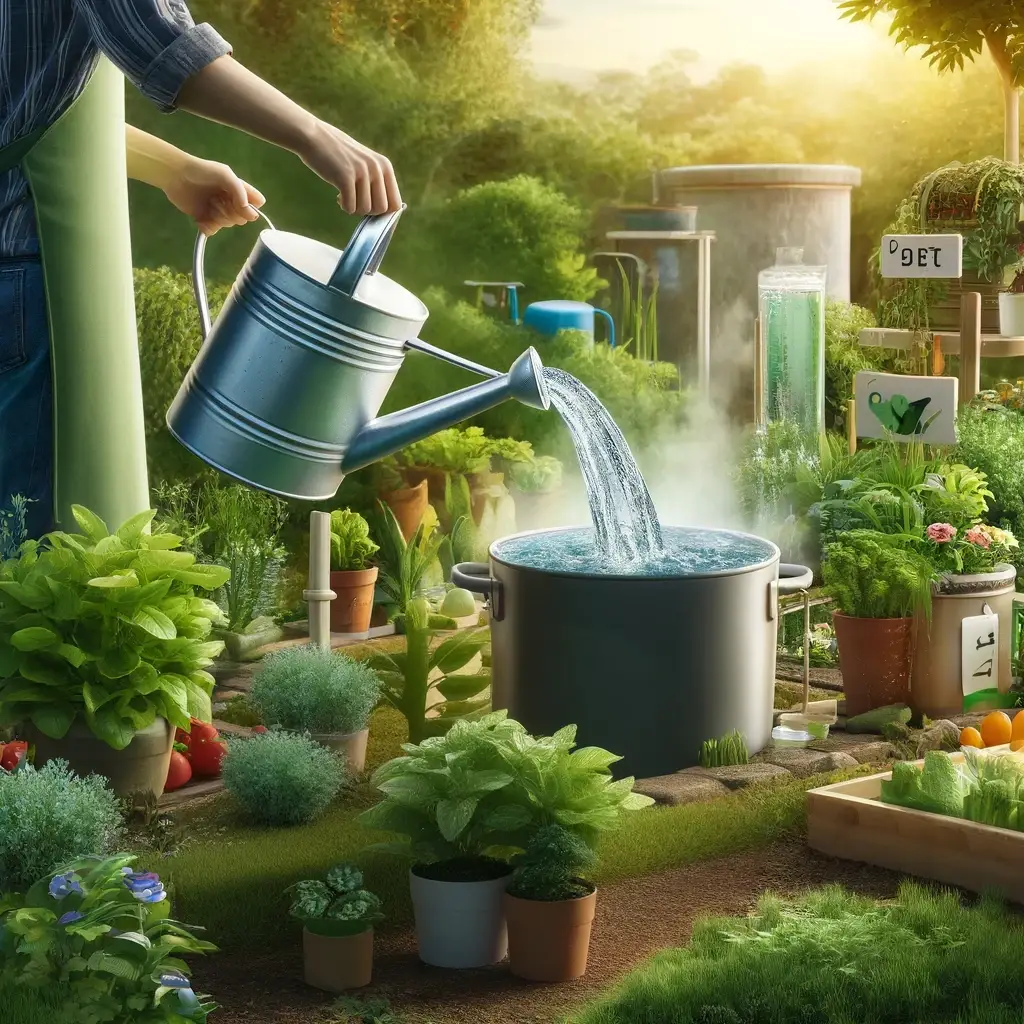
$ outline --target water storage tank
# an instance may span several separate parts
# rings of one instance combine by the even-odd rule
[[[751,346],[758,299],[758,273],[774,262],[778,247],[803,247],[806,264],[827,266],[827,295],[848,302],[850,297],[851,192],[862,181],[859,168],[835,165],[749,165],[680,166],[660,173],[660,192],[665,202],[698,207],[698,228],[715,231],[717,238],[712,250],[711,303],[712,388],[717,381],[728,384],[736,411],[745,417],[753,415]],[[690,293],[682,321],[687,324],[695,323],[697,294]],[[686,347],[696,346],[696,330],[693,326]]]

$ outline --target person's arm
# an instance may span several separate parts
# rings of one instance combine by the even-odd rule
[[[193,218],[205,235],[213,235],[222,227],[244,224],[257,218],[256,210],[266,201],[257,190],[240,179],[225,165],[193,156],[164,141],[126,124],[126,151],[128,176],[162,190],[177,208]]]
[[[164,111],[180,108],[246,132],[298,155],[312,170],[339,190],[339,202],[349,213],[379,213],[400,208],[401,198],[390,162],[312,115],[230,58],[231,46],[208,25],[196,25],[181,0],[72,0],[103,53],[153,102]]]

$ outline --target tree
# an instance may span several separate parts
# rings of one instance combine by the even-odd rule
[[[842,17],[852,22],[867,21],[880,14],[893,15],[889,33],[907,49],[917,46],[926,46],[924,56],[941,72],[963,69],[965,60],[973,61],[985,43],[999,73],[1004,93],[1004,160],[1018,165],[1020,158],[1020,92],[1024,82],[1024,9],[1019,0],[842,0],[837,4]]]

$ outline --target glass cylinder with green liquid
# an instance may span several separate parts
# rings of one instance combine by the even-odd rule
[[[758,275],[759,313],[761,325],[762,393],[761,407],[766,422],[786,421],[799,425],[809,438],[825,432],[825,306],[827,267],[803,264],[803,249],[781,247],[776,250],[776,264]]]

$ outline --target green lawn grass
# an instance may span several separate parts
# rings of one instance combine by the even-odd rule
[[[765,896],[752,917],[710,920],[697,924],[689,947],[663,951],[626,977],[617,987],[572,1017],[572,1024],[969,1024],[1018,1024],[1024,1017],[1024,927],[994,899],[971,908],[962,905],[958,896],[904,883],[897,900],[881,904],[829,886],[792,903]]]
[[[350,791],[319,820],[309,825],[284,829],[269,829],[239,822],[228,795],[182,814],[183,828],[195,838],[170,858],[148,864],[170,882],[176,918],[207,928],[207,938],[225,950],[272,948],[293,943],[299,926],[288,918],[284,889],[297,879],[321,876],[331,865],[345,860],[356,862],[365,872],[367,886],[382,897],[389,927],[411,921],[406,862],[365,848],[390,837],[362,828],[355,819],[360,811],[376,802],[378,794],[365,780]],[[600,865],[595,881],[605,883],[760,847],[802,826],[806,789],[852,775],[848,773],[765,786],[707,803],[674,808],[659,807],[626,815],[620,828],[606,836],[600,847]],[[367,770],[395,755],[404,739],[404,721],[394,712],[382,711],[373,718]],[[863,774],[872,770],[864,766],[851,774]]]
[[[0,1021],[4,1024],[77,1024],[69,1019],[62,1007],[62,996],[60,990],[49,987],[38,989],[29,989],[0,981]]]

